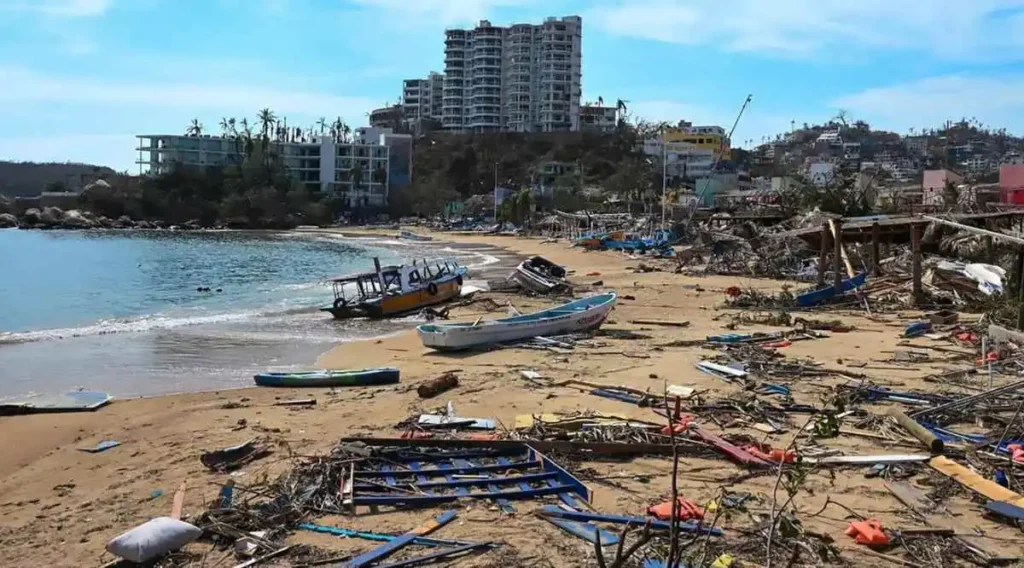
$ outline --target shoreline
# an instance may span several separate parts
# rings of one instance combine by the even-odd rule
[[[0,458],[0,565],[97,565],[112,558],[102,550],[107,540],[138,524],[169,511],[174,490],[186,479],[185,514],[197,514],[216,497],[219,485],[229,478],[243,486],[264,474],[273,476],[288,468],[287,455],[324,453],[342,436],[398,436],[398,422],[452,402],[459,415],[492,418],[503,427],[511,427],[517,415],[592,410],[650,421],[650,410],[563,387],[537,387],[520,378],[521,370],[533,370],[556,380],[576,378],[660,393],[666,383],[691,386],[714,398],[742,392],[742,387],[696,371],[693,364],[709,355],[700,347],[662,347],[670,343],[728,332],[732,311],[718,308],[729,285],[777,291],[785,282],[761,279],[633,271],[640,262],[613,252],[589,252],[525,237],[429,233],[447,241],[497,246],[517,255],[540,255],[574,270],[569,279],[581,284],[604,281],[592,290],[616,289],[622,298],[602,329],[628,331],[638,335],[626,341],[607,334],[564,355],[525,349],[505,349],[455,356],[426,351],[412,329],[387,338],[339,344],[317,358],[319,366],[342,368],[397,366],[403,374],[398,385],[349,389],[281,389],[257,387],[120,400],[93,413],[0,417],[0,426],[10,439],[24,440]],[[459,504],[467,519],[487,522],[452,523],[442,538],[481,540],[495,534],[523,557],[547,559],[553,566],[583,566],[591,547],[528,514],[534,504],[525,500],[514,517],[501,516],[484,506]],[[671,459],[637,458],[624,462],[593,461],[582,464],[592,475],[618,478],[616,486],[590,479],[596,511],[636,515],[668,494]],[[820,340],[797,342],[781,351],[790,359],[810,358],[838,368],[852,359],[866,360],[899,344],[902,320],[890,314],[868,319],[854,311],[811,315],[857,325],[857,331]],[[825,471],[810,476],[797,504],[803,512],[819,510],[828,497],[895,528],[911,524],[879,478],[867,479],[862,468],[842,470],[831,480]],[[722,459],[683,458],[679,483],[681,495],[701,503],[718,495],[719,487],[771,496],[774,477],[753,477],[740,482],[730,481],[745,470]],[[227,476],[207,471],[197,459],[202,452],[237,444],[253,438],[265,439],[276,453],[242,468],[242,475]],[[948,501],[959,525],[984,531],[985,548],[1009,554],[1024,553],[1014,530],[982,518],[965,491]],[[848,522],[837,509],[805,520],[807,528],[833,536],[846,561],[872,563],[843,532]],[[336,518],[339,525],[368,530],[401,532],[421,521],[426,512]],[[940,367],[934,362],[903,370],[863,371],[879,384],[933,390],[921,377]],[[845,436],[821,441],[852,454],[918,452],[905,446],[886,446],[875,440]],[[728,436],[743,433],[777,446],[786,444],[807,417],[795,416],[787,432],[768,435],[741,424],[722,429],[709,421],[702,424]],[[795,402],[821,405],[822,388],[844,383],[840,378],[797,380],[792,387]],[[446,371],[457,371],[460,386],[433,399],[419,399],[416,386]],[[499,306],[508,302],[524,312],[556,304],[562,300],[490,293]],[[327,535],[297,532],[287,542],[337,550],[341,541]],[[504,316],[475,305],[453,310],[453,321]],[[119,440],[123,445],[96,455],[77,450],[103,440]],[[688,320],[689,327],[662,327],[631,323],[651,319]],[[316,407],[275,406],[280,400],[315,397]],[[464,560],[460,566],[492,566],[495,558],[487,555]],[[771,331],[779,328],[741,323],[736,332]],[[872,413],[883,414],[886,407],[865,405]],[[627,477],[643,474],[644,482]]]

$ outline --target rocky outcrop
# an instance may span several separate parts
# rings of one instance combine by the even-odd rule
[[[98,225],[95,221],[81,211],[77,210],[70,210],[65,213],[61,219],[60,226],[66,229],[89,229],[94,228]]]
[[[135,224],[135,228],[142,229],[151,229],[156,228],[153,223],[145,220],[141,220]]]
[[[5,213],[0,214],[0,228],[10,228],[19,226],[18,220],[13,214]]]
[[[131,218],[126,215],[121,215],[117,220],[113,222],[114,227],[119,228],[132,228],[136,226],[136,224]]]
[[[45,227],[55,227],[61,223],[65,214],[64,211],[56,207],[44,207],[39,216],[39,224]]]
[[[22,222],[25,227],[34,227],[41,224],[41,213],[39,209],[35,208],[30,208],[25,211],[22,216]]]

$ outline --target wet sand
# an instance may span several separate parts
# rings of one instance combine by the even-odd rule
[[[102,548],[110,538],[153,517],[170,512],[173,491],[187,479],[186,515],[200,513],[228,476],[208,472],[198,461],[199,453],[261,436],[275,445],[275,454],[245,467],[235,479],[239,485],[286,468],[289,451],[307,455],[326,451],[342,436],[398,436],[397,422],[452,401],[461,416],[493,417],[509,428],[518,414],[596,410],[655,421],[652,411],[567,388],[541,388],[521,380],[519,371],[530,368],[556,380],[573,378],[662,392],[666,382],[706,390],[710,399],[741,391],[741,387],[695,371],[694,363],[710,353],[699,347],[656,347],[669,341],[730,332],[728,311],[719,309],[727,286],[779,289],[782,282],[719,276],[699,278],[659,272],[638,274],[629,269],[640,263],[613,252],[585,252],[559,243],[500,236],[442,235],[445,239],[473,245],[497,245],[516,255],[540,254],[575,271],[569,278],[580,284],[603,281],[594,291],[613,290],[636,299],[622,299],[603,328],[630,330],[650,337],[643,339],[598,338],[599,347],[579,348],[564,356],[527,349],[505,349],[470,355],[442,355],[425,350],[412,330],[389,338],[342,344],[319,357],[317,366],[339,368],[393,365],[402,368],[401,385],[333,391],[254,388],[120,401],[91,414],[0,417],[4,452],[0,461],[0,566],[97,566],[112,559]],[[592,546],[530,515],[540,502],[517,502],[518,515],[505,517],[485,503],[460,503],[460,518],[437,533],[438,538],[491,539],[507,543],[500,551],[461,561],[460,566],[530,565],[535,566],[593,566]],[[845,510],[832,506],[811,519],[828,497],[863,515],[880,519],[887,528],[920,526],[888,492],[882,479],[865,477],[865,466],[811,474],[793,503],[807,528],[831,535],[847,560],[858,566],[881,562],[863,554],[843,532],[850,521]],[[639,458],[624,462],[587,462],[581,465],[601,477],[643,472],[649,480],[591,481],[595,508],[601,512],[642,515],[647,506],[669,495],[671,459]],[[874,320],[852,313],[837,317],[860,328],[852,333],[796,343],[782,351],[790,358],[810,358],[837,369],[854,360],[882,359],[896,346],[905,320],[889,314]],[[774,476],[760,476],[735,484],[729,480],[745,470],[723,459],[685,458],[680,460],[680,495],[702,503],[718,495],[721,487],[768,496],[749,510],[762,514],[770,507]],[[937,517],[963,534],[982,532],[976,542],[1001,555],[1024,555],[1019,532],[982,518],[968,491],[960,491],[946,503],[953,516]],[[325,518],[324,522],[360,529],[404,531],[423,522],[429,510],[353,518]],[[851,454],[922,453],[916,445],[888,445],[880,440],[845,435],[819,442]],[[877,383],[899,388],[934,388],[919,378],[941,367],[929,364],[897,371],[850,368],[873,377]],[[769,436],[740,423],[724,430],[698,416],[698,422],[715,432],[750,435],[778,447],[787,445],[807,416],[794,414],[787,432]],[[420,383],[448,370],[457,370],[461,386],[432,400],[420,400],[414,389]],[[842,383],[844,378],[803,380],[793,386],[795,402],[821,406],[830,386]],[[291,540],[341,552],[368,548],[367,543],[301,532]],[[555,304],[550,300],[491,294],[498,303],[510,302],[523,312]],[[501,317],[474,305],[453,311],[456,320]],[[273,406],[278,399],[316,397],[316,407],[299,409]],[[680,328],[630,324],[635,319],[689,320],[690,327]],[[76,450],[106,439],[118,439],[123,445],[96,455]],[[724,528],[750,526],[747,516],[726,520]],[[744,325],[735,332],[766,331],[778,328]],[[914,482],[940,479],[924,468]],[[871,412],[883,414],[886,406],[865,406]]]

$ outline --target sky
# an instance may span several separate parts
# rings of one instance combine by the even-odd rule
[[[0,0],[0,160],[83,161],[136,172],[135,134],[182,133],[193,117],[216,133],[221,117],[248,117],[251,122],[259,109],[268,106],[292,125],[311,125],[320,117],[340,117],[354,127],[367,124],[367,111],[400,100],[402,80],[442,70],[444,29],[471,26],[484,17],[497,25],[540,21],[547,16],[580,15],[583,19],[583,101],[623,99],[633,117],[732,126],[747,94],[754,95],[733,136],[734,146],[747,146],[806,123],[824,123],[842,109],[853,119],[898,132],[937,127],[947,119],[976,118],[986,125],[1024,135],[1024,0],[198,0]]]

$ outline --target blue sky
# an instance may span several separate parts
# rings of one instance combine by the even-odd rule
[[[88,161],[134,171],[134,133],[181,132],[193,116],[214,132],[221,116],[251,117],[265,105],[288,117],[290,125],[311,124],[318,116],[341,117],[354,126],[365,125],[368,110],[399,99],[402,79],[443,69],[443,29],[471,25],[483,17],[499,25],[573,14],[584,17],[583,99],[626,100],[632,114],[655,120],[686,120],[729,127],[748,92],[755,96],[734,137],[734,145],[787,131],[791,123],[824,122],[840,108],[877,126],[904,132],[965,116],[1024,135],[1024,0],[153,0],[0,0],[0,159]]]

